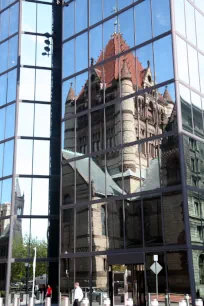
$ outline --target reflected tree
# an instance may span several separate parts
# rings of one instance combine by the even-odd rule
[[[15,238],[13,244],[13,258],[23,258],[32,257],[31,255],[33,252],[33,250],[36,246],[37,252],[37,257],[40,258],[46,258],[47,256],[47,242],[44,240],[30,239],[27,235],[23,237],[25,238],[17,237]],[[25,262],[15,262],[12,266],[11,278],[13,282],[19,281],[23,281],[26,279],[26,275]],[[47,272],[47,263],[45,262],[38,262],[36,266],[36,277],[41,276]],[[31,263],[30,268],[29,278],[32,278],[33,268],[32,270],[32,265]]]

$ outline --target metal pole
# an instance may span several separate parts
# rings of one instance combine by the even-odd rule
[[[151,306],[151,293],[148,293],[148,306]]]
[[[156,278],[156,290],[157,302],[158,300],[158,280],[157,267],[157,262],[155,262],[155,266]]]
[[[49,297],[47,297],[45,301],[45,306],[51,306],[51,298]]]
[[[69,306],[69,298],[67,297],[62,297],[62,302],[60,303],[64,306]]]
[[[103,293],[100,293],[100,298],[99,305],[102,305],[103,301]]]
[[[35,298],[33,297],[32,296],[29,300],[29,306],[35,306]]]
[[[14,296],[14,301],[13,306],[20,306],[20,298],[17,296],[18,297]]]
[[[35,280],[36,266],[36,247],[34,248],[34,252],[33,267],[33,277],[32,292],[32,298],[34,298],[34,292],[35,284]]]
[[[190,298],[188,294],[186,294],[185,297],[187,306],[190,306]]]

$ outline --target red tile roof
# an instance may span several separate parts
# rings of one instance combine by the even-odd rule
[[[138,85],[138,87],[141,87],[145,70],[144,69],[139,61],[132,52],[129,52],[119,58],[111,60],[105,63],[103,67],[99,64],[100,65],[96,67],[98,76],[102,78],[102,82],[104,80],[108,88],[114,79],[118,80],[121,74],[124,59],[126,59],[126,63],[132,78],[133,85]],[[129,51],[129,47],[123,38],[121,34],[113,34],[106,47],[104,52],[101,53],[96,63],[96,65],[102,61],[114,56],[125,51]],[[104,73],[103,72],[104,68]],[[136,72],[137,69],[137,74]]]

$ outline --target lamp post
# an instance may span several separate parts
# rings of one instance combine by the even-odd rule
[[[28,272],[30,265],[30,264],[26,262],[25,264],[26,274],[26,304],[27,302],[28,288]]]
[[[68,264],[68,258],[66,258],[66,270],[67,284],[67,291],[69,295],[69,287],[68,289],[69,285],[69,277]],[[67,255],[68,253],[66,250],[64,254]]]

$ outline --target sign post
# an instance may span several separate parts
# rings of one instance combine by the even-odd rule
[[[158,275],[162,269],[162,267],[158,262],[158,255],[155,255],[153,256],[154,262],[151,266],[150,269],[153,270],[151,271],[155,273],[156,279],[156,292],[157,302],[158,300]]]
[[[32,292],[32,298],[34,298],[34,293],[35,283],[35,279],[36,265],[36,247],[34,248],[34,252],[33,267],[33,277]]]

